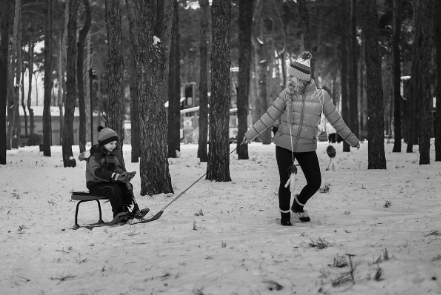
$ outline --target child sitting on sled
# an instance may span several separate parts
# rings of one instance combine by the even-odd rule
[[[86,173],[86,185],[91,194],[95,195],[108,197],[111,205],[114,217],[129,213],[129,208],[134,201],[132,196],[130,180],[134,176],[134,172],[128,172],[120,165],[120,161],[113,153],[118,141],[118,136],[116,132],[110,128],[98,126],[98,144],[91,147],[90,151],[80,153],[79,160],[87,160]],[[138,210],[140,208],[133,208]]]

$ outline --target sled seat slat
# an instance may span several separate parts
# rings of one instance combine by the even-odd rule
[[[108,200],[108,197],[104,196],[100,196],[94,195],[89,192],[72,192],[71,199],[77,201],[83,201],[102,200]]]

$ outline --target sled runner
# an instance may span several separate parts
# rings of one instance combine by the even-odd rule
[[[136,172],[127,172],[128,177],[126,179],[125,183],[130,194],[132,198],[133,205],[133,209],[131,211],[118,213],[111,222],[104,222],[102,219],[102,213],[101,206],[99,200],[108,200],[108,197],[94,195],[88,192],[73,192],[71,196],[71,200],[80,201],[77,203],[75,215],[75,224],[72,229],[76,230],[81,227],[78,223],[78,217],[79,205],[84,202],[95,201],[98,203],[99,215],[99,219],[97,223],[90,224],[82,227],[90,229],[90,230],[96,227],[109,226],[117,225],[121,223],[124,223],[131,219],[143,219],[150,210],[147,208],[140,210],[133,193],[133,188],[129,181],[135,176]]]
[[[128,221],[135,218],[137,219],[141,219],[150,211],[148,207],[137,212],[131,213],[133,212],[123,212],[119,213],[114,217],[112,221],[108,222],[104,222],[92,224],[90,224],[82,227],[92,230],[93,228],[106,226],[123,225]]]

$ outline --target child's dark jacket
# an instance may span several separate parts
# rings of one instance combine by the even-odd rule
[[[80,159],[87,159],[87,163],[85,175],[86,175],[86,184],[89,189],[96,184],[102,182],[112,182],[112,175],[116,173],[120,174],[126,171],[120,164],[120,162],[118,159],[113,153],[108,151],[102,146],[98,145],[94,145],[90,150],[90,157],[88,158],[84,155],[80,155]]]

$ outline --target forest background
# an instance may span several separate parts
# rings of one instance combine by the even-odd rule
[[[179,132],[181,84],[195,82],[197,86],[195,96],[199,105],[199,146],[197,155],[202,162],[207,162],[207,179],[229,182],[229,156],[228,110],[233,104],[238,107],[239,130],[237,151],[239,159],[248,159],[247,145],[239,145],[247,126],[246,118],[251,108],[254,122],[264,112],[286,83],[286,64],[296,59],[304,49],[313,53],[313,75],[319,86],[327,90],[340,110],[344,119],[357,136],[368,141],[368,169],[386,169],[384,150],[384,136],[394,140],[394,152],[401,152],[402,139],[407,145],[406,152],[413,152],[413,146],[419,144],[420,165],[430,164],[430,138],[435,137],[435,161],[441,161],[440,103],[435,106],[434,99],[440,90],[441,42],[441,23],[434,15],[441,10],[441,4],[434,0],[389,0],[367,1],[348,0],[236,1],[219,0],[181,1],[174,0],[152,1],[130,0],[123,1],[85,0],[1,0],[0,86],[0,164],[6,164],[6,150],[19,147],[21,135],[39,140],[33,129],[32,91],[33,77],[44,79],[44,121],[41,145],[44,156],[51,156],[51,127],[50,106],[58,106],[60,110],[64,167],[74,167],[72,125],[74,109],[78,107],[80,114],[80,152],[84,151],[90,134],[90,100],[94,98],[94,109],[102,115],[107,125],[122,134],[123,120],[130,119],[132,123],[132,162],[140,161],[141,195],[173,192],[167,158],[177,157],[180,146]],[[272,142],[269,129],[258,138],[264,145]],[[25,128],[21,129],[19,107],[24,111]],[[42,42],[44,50],[40,52],[33,49]],[[343,152],[350,152],[350,147],[344,143]],[[120,157],[124,146],[120,144],[118,150]],[[240,71],[236,74],[230,70],[237,67]],[[163,106],[169,101],[168,110]],[[28,89],[24,88],[26,78]]]

